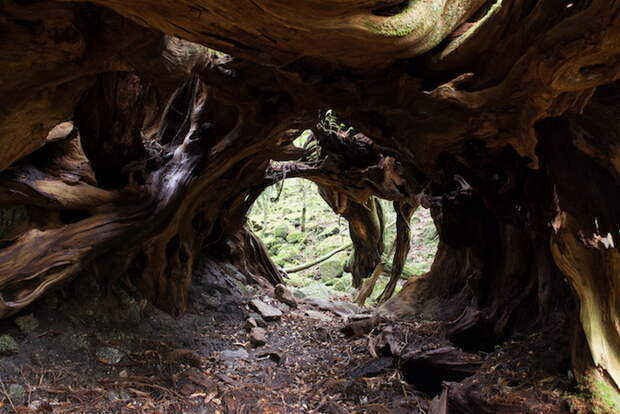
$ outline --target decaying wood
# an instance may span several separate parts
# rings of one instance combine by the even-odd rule
[[[404,203],[399,203],[395,202],[394,206],[397,216],[396,229],[395,252],[390,271],[390,279],[384,290],[378,298],[378,302],[382,303],[391,297],[394,293],[397,283],[401,276],[410,248],[410,220],[417,207]]]

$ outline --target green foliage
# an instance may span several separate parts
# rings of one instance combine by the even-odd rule
[[[337,130],[344,131],[350,134],[353,130],[352,127],[346,124],[336,116],[332,109],[328,109],[325,113],[323,118],[320,123],[323,128],[327,130]]]

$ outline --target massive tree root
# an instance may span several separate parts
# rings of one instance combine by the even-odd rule
[[[51,289],[90,269],[96,274],[105,272],[105,277],[121,278],[152,302],[173,314],[185,310],[195,255],[209,246],[216,251],[226,245],[226,238],[214,239],[215,234],[231,236],[241,231],[247,211],[257,194],[255,183],[261,180],[268,162],[278,151],[276,137],[296,122],[280,111],[285,107],[273,101],[267,104],[272,116],[254,110],[262,104],[238,103],[233,90],[219,93],[214,89],[207,90],[199,77],[187,75],[188,60],[204,79],[214,76],[220,84],[227,75],[221,72],[208,50],[195,46],[193,52],[199,57],[167,62],[168,68],[180,67],[160,84],[149,82],[149,70],[143,74],[105,73],[84,94],[73,123],[61,124],[49,134],[44,147],[21,161],[2,175],[3,203],[19,206],[27,211],[22,220],[7,230],[0,255],[1,315],[6,316],[15,313]],[[183,79],[177,72],[185,73],[185,78],[165,109],[161,100],[175,77]],[[275,284],[281,281],[280,275],[267,257],[261,272]],[[141,131],[157,120],[157,111],[162,114],[159,130],[152,139]],[[265,256],[262,245],[246,243],[245,251]],[[265,140],[273,144],[271,152],[264,144]],[[260,263],[254,255],[250,263]]]
[[[387,301],[381,312],[394,316],[424,315],[446,326],[448,339],[465,350],[481,349],[521,333],[543,329],[558,313],[575,320],[574,344],[588,343],[588,352],[573,351],[573,371],[581,378],[595,370],[606,383],[620,384],[617,249],[619,244],[617,134],[620,27],[620,1],[482,1],[474,0],[309,2],[300,6],[274,0],[227,3],[215,1],[94,1],[127,17],[87,3],[44,1],[35,4],[6,0],[2,3],[3,31],[0,53],[13,58],[3,68],[0,155],[1,172],[0,317],[13,314],[46,292],[82,272],[133,285],[150,301],[173,313],[185,310],[193,260],[198,254],[232,258],[247,271],[275,283],[281,278],[257,241],[242,230],[245,214],[264,186],[283,176],[303,176],[322,185],[336,210],[350,213],[352,228],[368,250],[356,249],[356,283],[366,276],[381,250],[379,223],[364,206],[373,195],[395,201],[401,213],[400,229],[417,203],[432,209],[440,236],[440,249],[430,272]],[[291,146],[296,130],[315,127],[314,113],[330,107],[362,133],[354,144],[332,139],[332,162],[314,165],[299,160],[300,152]],[[237,60],[157,31],[211,46],[241,58]],[[401,230],[395,272],[400,267],[408,236]],[[445,393],[446,405],[465,400],[451,389]]]

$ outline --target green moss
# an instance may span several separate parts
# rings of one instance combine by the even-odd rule
[[[278,253],[277,257],[275,258],[277,263],[280,264],[287,263],[291,263],[295,261],[301,256],[300,252],[296,246],[290,245],[286,245],[282,247]]]
[[[407,266],[407,269],[408,273],[412,273],[414,275],[421,275],[428,272],[430,269],[432,262],[432,258],[431,256],[430,260],[422,262],[415,262]]]
[[[287,280],[287,284],[293,287],[295,287],[299,288],[308,286],[316,282],[311,279],[312,278],[302,276],[298,273],[291,273],[293,274],[289,274],[289,279]]]
[[[321,279],[325,281],[341,276],[343,272],[343,268],[342,263],[336,260],[328,260],[320,264],[319,270],[321,277]]]
[[[603,413],[620,413],[620,395],[616,389],[610,384],[600,379],[592,379],[591,384],[594,402],[601,406],[599,412]]]
[[[2,335],[0,338],[0,356],[6,356],[13,355],[19,353],[19,346],[15,340],[11,336],[7,335]]]
[[[563,396],[570,407],[571,411],[576,413],[591,412],[597,414],[620,414],[620,394],[616,388],[609,382],[605,379],[601,372],[593,369],[589,373],[585,375],[578,388],[581,391],[574,393],[569,393]]]
[[[428,32],[437,22],[437,17],[441,15],[441,10],[438,4],[425,2],[418,0],[412,0],[408,6],[400,13],[383,19],[379,24],[373,22],[368,24],[368,28],[376,33],[386,37],[405,37],[415,33],[419,36],[421,36]]]
[[[338,235],[333,235],[319,242],[315,249],[316,254],[321,255],[328,253],[333,250],[343,245],[344,244],[342,236]]]
[[[332,286],[333,289],[339,292],[349,292],[352,286],[352,279],[350,274],[346,274],[341,277],[342,278],[337,278],[334,282]]]
[[[286,238],[287,242],[292,243],[300,243],[304,241],[305,239],[305,234],[299,231],[295,231],[290,233],[289,233]]]
[[[274,229],[274,235],[277,237],[283,238],[285,239],[289,233],[290,231],[289,225],[285,223],[283,223],[279,225]]]

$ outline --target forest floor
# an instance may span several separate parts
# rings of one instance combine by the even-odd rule
[[[446,384],[423,369],[407,373],[398,359],[378,354],[373,346],[383,334],[359,335],[357,339],[345,337],[341,331],[347,322],[366,310],[346,302],[306,299],[292,308],[274,299],[270,293],[252,289],[244,291],[228,278],[211,277],[198,280],[192,289],[192,308],[180,318],[174,318],[150,306],[144,307],[125,298],[121,319],[114,323],[101,318],[109,313],[102,302],[95,300],[77,303],[71,301],[69,292],[53,294],[26,314],[2,321],[0,329],[0,413],[150,413],[227,414],[250,413],[292,414],[303,413],[351,414],[358,413],[429,413],[432,399],[439,395],[429,384],[441,391],[447,386],[469,390],[490,403],[501,402],[509,413],[559,413],[580,412],[568,397],[575,384],[566,374],[567,364],[557,357],[566,354],[567,341],[556,334],[563,330],[559,322],[556,331],[512,341],[487,352],[470,353],[480,364],[477,373],[461,382]],[[409,348],[432,349],[436,333],[434,325],[421,321],[410,321],[391,326],[386,323],[384,332],[401,334]],[[283,315],[265,322],[265,345],[258,346],[246,327],[249,317],[262,324],[249,304],[257,299],[280,311]]]
[[[176,319],[151,307],[144,308],[140,319],[113,326],[100,319],[95,305],[63,302],[63,293],[53,295],[25,315],[1,322],[0,369],[0,413],[283,413],[417,412],[418,398],[412,388],[401,381],[398,373],[393,370],[378,373],[370,364],[371,377],[366,366],[371,361],[365,339],[347,340],[340,331],[346,320],[360,309],[349,303],[335,304],[319,300],[309,304],[301,303],[296,310],[262,294],[261,300],[281,310],[282,316],[266,323],[266,345],[254,347],[245,328],[249,314],[262,322],[247,305],[259,293],[233,294],[229,301],[215,305],[223,286],[207,283],[197,283],[193,293],[196,297],[190,312]],[[130,305],[124,312],[133,313]]]

